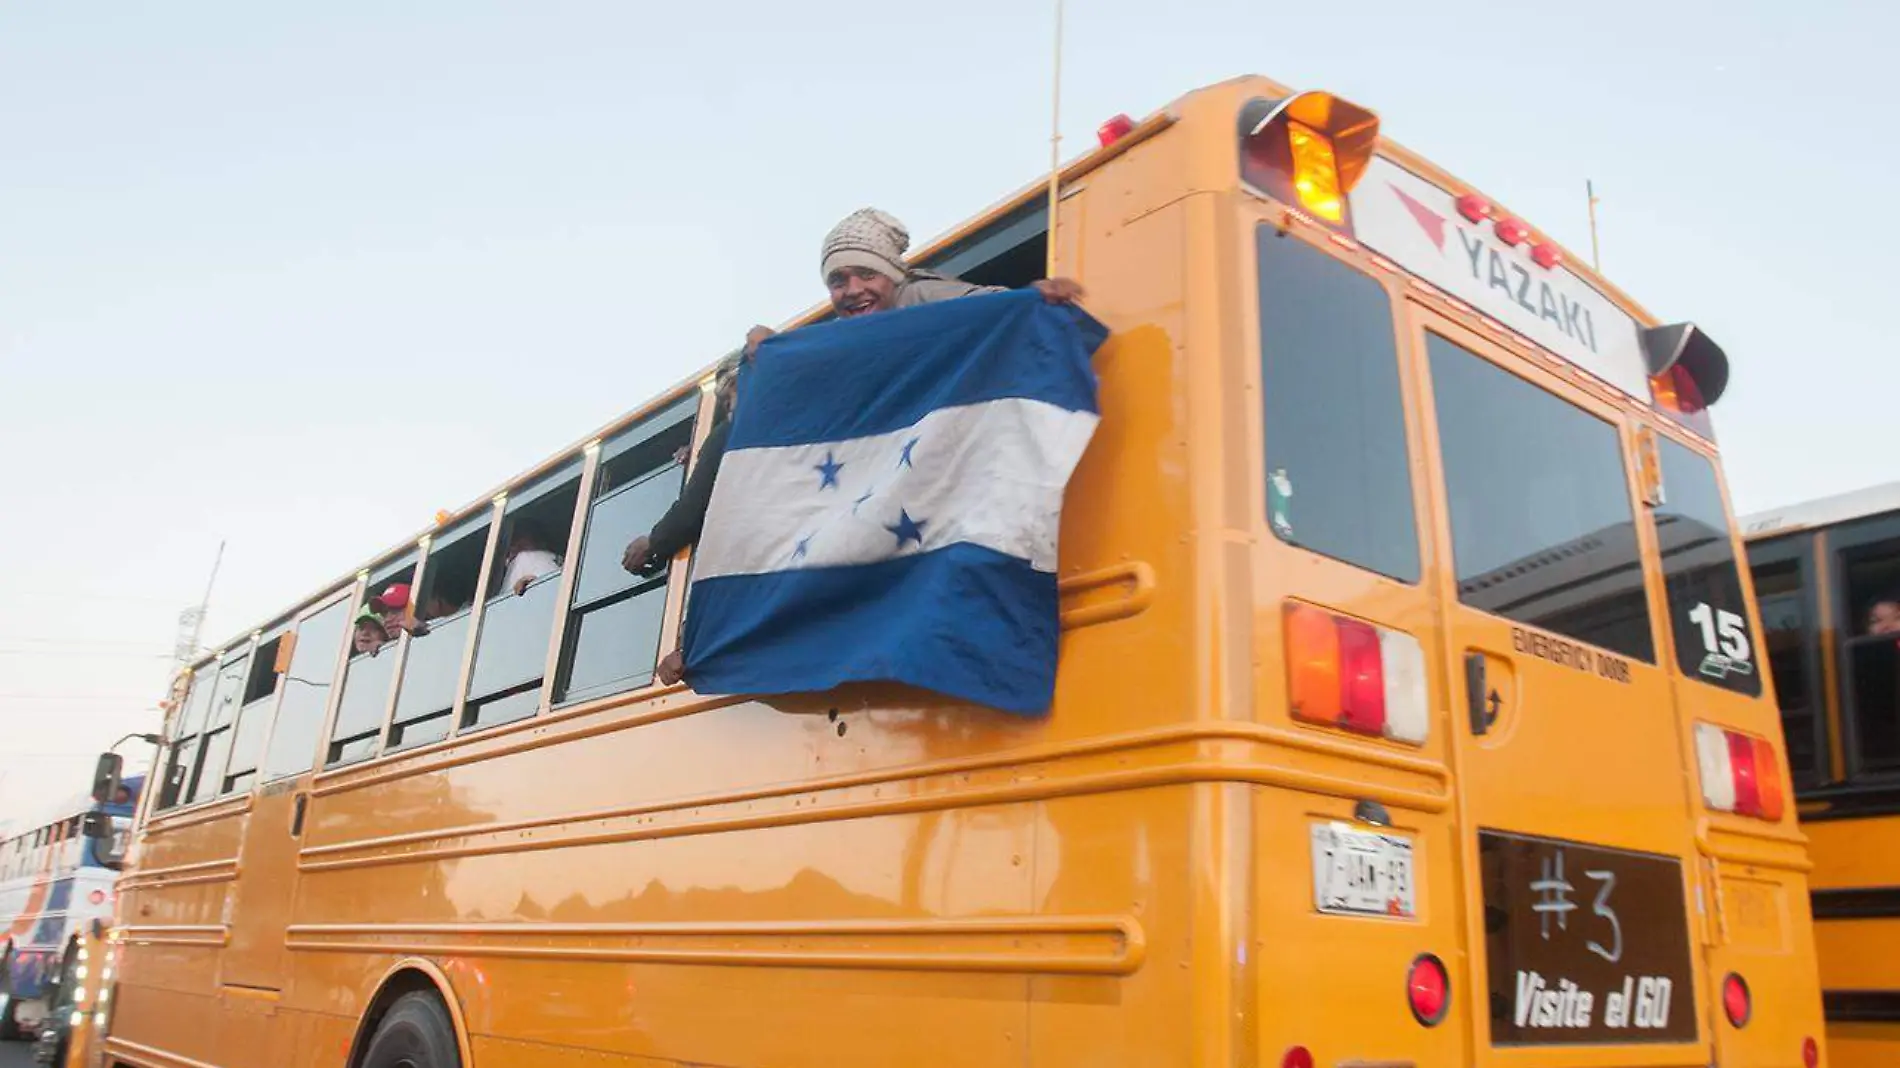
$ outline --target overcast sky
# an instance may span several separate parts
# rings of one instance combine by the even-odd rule
[[[59,4],[0,1],[0,536],[0,818],[82,788],[92,753],[128,730],[153,729],[177,613],[199,598],[220,540],[229,540],[205,640],[226,640],[714,358],[755,322],[779,323],[820,297],[815,249],[832,221],[868,203],[904,217],[920,243],[1036,176],[1047,156],[1050,13],[1034,0],[901,4],[516,2]],[[1747,511],[1886,480],[1896,348],[1883,333],[1900,217],[1891,188],[1900,164],[1885,76],[1900,19],[1891,4],[1613,1],[1588,4],[1362,2],[1349,8],[1214,0],[1069,0],[1064,99],[1066,146],[1079,152],[1108,115],[1146,113],[1197,86],[1249,71],[1335,92],[1380,111],[1386,131],[1587,255],[1584,179],[1598,184],[1605,272],[1660,317],[1697,320],[1727,347],[1736,371],[1717,418],[1737,504]]]

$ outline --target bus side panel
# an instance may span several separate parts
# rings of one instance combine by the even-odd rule
[[[112,1032],[145,1046],[210,1064],[223,1064],[217,1034],[219,977],[226,934],[226,897],[237,875],[236,857],[247,819],[248,797],[154,819],[143,833],[138,866],[120,876],[118,922],[122,930]]]
[[[1900,915],[1883,915],[1888,908],[1830,908],[1830,891],[1869,889],[1882,892],[1900,885],[1900,815],[1857,818],[1824,819],[1803,824],[1814,864],[1815,936],[1823,992],[1837,995],[1872,994],[1892,1012],[1900,1003]],[[1900,1019],[1834,1019],[1827,1023],[1827,1044],[1833,1068],[1867,1068],[1900,1064]],[[1863,997],[1860,1016],[1869,1014]]]

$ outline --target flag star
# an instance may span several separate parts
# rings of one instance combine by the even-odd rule
[[[835,487],[839,484],[838,475],[845,464],[836,461],[832,452],[828,451],[825,460],[822,464],[813,465],[813,469],[821,473],[821,482],[820,489]]]
[[[815,535],[807,534],[797,540],[792,556],[793,561],[803,560],[809,553],[810,543]]]
[[[908,541],[916,541],[921,548],[922,530],[927,521],[911,519],[906,510],[900,509],[900,518],[897,524],[888,526],[884,528],[898,538],[897,546],[900,551]]]
[[[908,440],[903,446],[898,466],[904,468],[912,468],[913,449],[921,440],[919,435]]]

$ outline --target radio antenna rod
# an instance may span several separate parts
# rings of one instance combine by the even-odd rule
[[[1600,273],[1600,258],[1596,212],[1598,199],[1594,192],[1593,182],[1586,178],[1586,186],[1590,233],[1592,252],[1592,262],[1593,270]]]
[[[1059,197],[1061,73],[1063,27],[1063,0],[1054,0],[1055,28],[1053,49],[1052,102],[1046,240],[1046,262],[1045,277],[1055,277],[1057,254],[1056,233]]]

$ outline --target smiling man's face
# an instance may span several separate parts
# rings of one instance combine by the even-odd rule
[[[834,271],[826,278],[832,306],[840,317],[854,317],[892,309],[895,305],[896,283],[885,275],[871,269],[859,267],[845,267]]]

